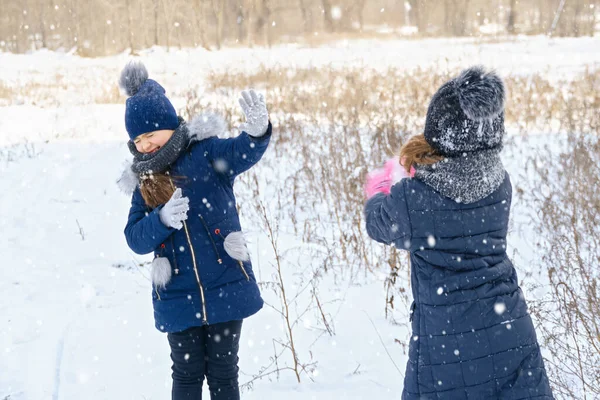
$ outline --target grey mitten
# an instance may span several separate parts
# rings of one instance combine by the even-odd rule
[[[183,221],[187,220],[187,213],[189,209],[189,197],[182,197],[182,192],[180,188],[177,188],[170,199],[159,212],[160,221],[166,226],[180,230],[183,226]]]
[[[260,137],[264,135],[268,129],[269,117],[267,109],[263,95],[257,95],[255,91],[251,89],[248,91],[244,91],[240,94],[243,96],[239,100],[240,105],[246,117],[246,122],[240,125],[239,129],[246,132],[251,136],[256,137]]]

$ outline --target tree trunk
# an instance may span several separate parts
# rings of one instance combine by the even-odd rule
[[[272,45],[272,34],[271,30],[272,26],[271,19],[271,10],[269,0],[262,0],[263,8],[263,15],[265,23],[264,26],[265,40],[269,49]]]
[[[311,31],[310,26],[311,26],[310,22],[309,13],[310,13],[308,9],[307,10],[306,0],[299,0],[299,7],[301,12],[303,25],[303,31],[306,35],[307,34]]]
[[[402,17],[404,26],[412,26],[411,21],[410,9],[411,7],[409,1],[401,0],[396,0],[399,8],[402,10]]]
[[[21,52],[21,48],[26,49],[29,45],[29,32],[35,32],[31,24],[28,24],[28,14],[24,13],[25,10],[28,10],[27,0],[24,0],[21,2],[22,6],[20,11],[21,19],[21,27],[20,31],[18,35],[14,35],[15,37],[14,45],[17,53]],[[29,30],[24,28],[29,25]],[[15,11],[20,7],[15,7]],[[35,42],[35,36],[34,39]]]
[[[126,16],[127,16],[128,24],[129,36],[128,34],[129,40],[130,54],[135,54],[133,39],[133,24],[130,11],[130,0],[125,0]]]
[[[325,29],[329,32],[333,32],[334,30],[333,22],[331,14],[331,3],[327,0],[322,0],[323,16]]]
[[[515,33],[516,11],[516,0],[510,0],[509,14],[508,16],[507,27],[507,31],[510,35]]]
[[[575,5],[572,6],[574,11],[573,15],[572,28],[572,34],[576,37],[580,37],[581,35],[581,26],[580,22],[581,14],[583,6],[578,0]]]
[[[479,12],[478,19],[478,25],[481,26],[485,24],[485,12],[483,8],[481,8]]]
[[[158,35],[159,30],[158,15],[159,15],[158,11],[159,5],[159,0],[153,0],[154,16],[154,45],[158,46],[159,44],[159,33]]]
[[[231,16],[231,3],[225,0],[221,0],[221,11],[222,15],[221,28],[221,42],[224,42],[228,37],[229,28],[233,22]]]
[[[40,10],[39,17],[40,33],[42,44],[41,48],[47,48],[46,28],[45,23],[45,7],[43,3],[39,9]],[[34,36],[34,41],[36,41],[36,39]],[[36,43],[36,47],[37,49],[37,45]]]
[[[550,32],[549,31],[552,21],[550,17],[549,6],[548,8],[547,0],[539,0],[538,5],[538,9],[537,9],[539,16],[539,24],[535,24],[540,28],[534,32],[537,34]]]
[[[167,51],[171,50],[170,49],[170,17],[166,7],[165,0],[162,0],[163,12],[163,14],[165,22],[165,28],[166,26],[165,32],[165,36]]]
[[[357,9],[356,10],[359,24],[359,28],[361,32],[363,31],[364,23],[364,12],[365,8],[366,0],[359,0],[355,3],[357,7]]]
[[[417,27],[419,34],[423,35],[427,32],[427,27],[424,9],[426,4],[426,0],[408,0],[411,7],[411,19]]]
[[[202,0],[196,0],[196,5],[194,9],[196,20],[196,30],[197,28],[200,44],[204,49],[210,50],[206,37],[205,32],[205,24],[206,24],[203,4]]]
[[[590,18],[590,22],[589,31],[588,33],[590,37],[593,37],[595,35],[596,19],[596,8],[593,8],[589,11],[591,15]],[[597,4],[597,6],[600,6],[600,4]]]
[[[465,36],[467,31],[467,18],[470,0],[465,0],[458,9],[458,17],[455,21],[455,31],[457,36]]]
[[[264,15],[264,11],[262,5],[260,8],[260,12],[258,5],[259,5],[261,0],[256,0],[256,16],[253,26],[254,24],[253,31],[255,40],[256,39],[266,23],[266,21]]]
[[[560,0],[560,2],[557,10],[555,14],[555,17],[548,33],[548,36],[552,36],[559,22],[560,18],[562,14],[565,3],[565,0]]]
[[[447,34],[451,34],[452,30],[452,23],[454,18],[451,14],[453,13],[454,5],[452,0],[444,0],[444,32]]]
[[[225,1],[221,0],[212,0],[211,4],[212,6],[212,10],[216,25],[215,30],[215,37],[217,48],[219,51],[222,45],[221,41],[223,40],[221,36],[223,27],[223,14]]]
[[[248,0],[247,7],[247,35],[246,39],[248,47],[252,47],[254,43],[254,38],[255,28],[254,21],[256,13],[256,7],[255,0]]]
[[[75,38],[78,38],[80,34],[80,30],[81,18],[78,11],[78,1],[74,0],[70,0],[70,18],[73,23],[71,25],[69,39],[69,46],[73,46],[75,42]]]
[[[242,44],[246,35],[246,24],[247,12],[244,7],[243,0],[236,0],[236,11],[235,16],[236,14],[237,36],[237,43]]]

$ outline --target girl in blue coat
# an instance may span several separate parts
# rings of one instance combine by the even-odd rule
[[[370,175],[367,186],[369,199],[365,206],[366,227],[370,237],[379,242],[410,251],[413,302],[412,309],[412,335],[402,397],[406,400],[424,400],[525,399],[548,400],[553,398],[534,328],[513,266],[506,252],[512,188],[499,156],[504,134],[504,84],[498,76],[478,66],[464,71],[457,77],[444,84],[433,97],[428,108],[424,134],[411,138],[401,149],[402,166],[408,171],[414,166],[414,178],[408,174],[396,184],[386,174]]]
[[[205,375],[213,399],[239,399],[238,378],[238,353],[242,320],[256,313],[263,305],[241,230],[233,189],[235,178],[258,162],[267,148],[272,129],[264,99],[253,91],[242,93],[240,104],[248,121],[239,128],[242,132],[237,138],[223,139],[216,137],[226,129],[223,119],[213,115],[199,115],[188,123],[178,117],[164,90],[156,81],[150,79],[142,63],[130,63],[121,74],[120,84],[129,96],[126,103],[125,123],[130,139],[128,145],[134,159],[119,181],[120,186],[132,194],[131,206],[125,232],[127,243],[134,252],[140,254],[155,253],[152,265],[152,296],[156,329],[166,332],[171,349],[173,386],[172,399],[200,399]]]

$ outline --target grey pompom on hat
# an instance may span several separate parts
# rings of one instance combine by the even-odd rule
[[[142,62],[138,61],[131,61],[124,67],[121,73],[119,81],[119,85],[124,92],[130,97],[136,95],[142,85],[148,80],[149,75],[147,70],[145,66]]]

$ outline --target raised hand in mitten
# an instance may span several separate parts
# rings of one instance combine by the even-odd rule
[[[254,90],[250,89],[249,91],[243,91],[239,100],[240,105],[246,117],[246,122],[241,124],[239,128],[241,132],[244,131],[254,137],[262,137],[267,132],[269,121],[269,117],[268,112],[263,95],[257,95]]]
[[[159,212],[159,217],[161,221],[165,226],[180,230],[183,226],[183,221],[187,220],[187,213],[189,210],[189,197],[182,197],[182,192],[180,188],[177,188],[170,199]]]

